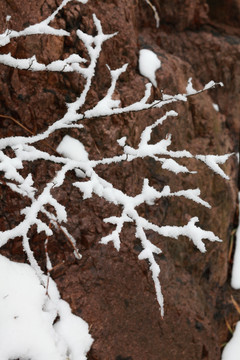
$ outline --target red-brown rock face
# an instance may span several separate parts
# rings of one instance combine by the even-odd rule
[[[190,217],[197,216],[203,229],[212,231],[224,241],[217,243],[206,242],[207,253],[201,254],[187,238],[170,239],[149,231],[149,240],[162,249],[162,254],[155,256],[161,268],[160,278],[165,304],[165,317],[161,318],[148,262],[137,260],[142,245],[135,236],[135,228],[131,223],[125,224],[121,237],[122,243],[119,253],[111,245],[99,245],[100,238],[110,233],[115,227],[103,222],[104,218],[120,214],[120,208],[96,196],[86,200],[71,184],[77,180],[74,172],[69,172],[61,188],[52,193],[62,205],[66,206],[68,217],[67,229],[75,237],[82,256],[80,261],[75,259],[71,245],[59,228],[50,239],[48,251],[55,268],[52,273],[63,298],[69,302],[74,312],[88,322],[91,334],[95,340],[89,355],[88,360],[220,360],[221,346],[229,337],[225,319],[233,326],[238,315],[231,301],[231,293],[240,304],[240,294],[231,290],[229,284],[231,262],[228,258],[229,241],[236,219],[238,166],[236,157],[232,156],[222,167],[231,179],[225,180],[195,160],[185,160],[180,163],[199,173],[178,175],[163,169],[150,158],[97,167],[98,174],[121,190],[132,196],[141,192],[144,177],[149,179],[150,184],[160,191],[167,184],[174,191],[199,187],[203,199],[211,204],[211,210],[181,198],[169,198],[158,201],[153,205],[140,206],[139,213],[154,223],[160,225],[185,225]],[[120,78],[114,95],[125,106],[143,97],[147,80],[138,73],[138,56],[140,48],[148,48],[155,52],[163,65],[157,72],[158,88],[153,90],[152,99],[161,97],[161,90],[172,95],[184,92],[189,78],[192,77],[194,88],[200,89],[211,80],[224,82],[224,86],[189,98],[188,102],[142,112],[85,120],[83,129],[57,130],[44,142],[39,142],[39,148],[53,153],[65,134],[80,139],[93,160],[121,154],[117,139],[127,135],[128,145],[137,147],[143,129],[162,116],[166,110],[175,109],[180,117],[170,119],[153,131],[152,143],[172,133],[172,150],[187,150],[194,154],[225,154],[239,151],[240,117],[240,43],[239,30],[240,8],[239,1],[187,0],[151,0],[160,16],[160,27],[156,29],[153,9],[143,0],[89,0],[86,5],[75,2],[70,3],[61,11],[54,24],[72,33],[69,38],[37,35],[16,39],[1,49],[1,53],[10,53],[17,58],[26,58],[36,55],[38,61],[47,64],[75,53],[86,56],[86,52],[74,31],[78,29],[94,34],[92,12],[100,19],[105,33],[119,33],[106,42],[99,60],[93,85],[84,108],[89,108],[105,95],[110,85],[110,78],[106,63],[114,70],[128,62],[128,69]],[[33,72],[15,69],[0,64],[0,106],[1,124],[0,131],[1,137],[38,134],[64,115],[67,103],[74,101],[81,93],[84,83],[82,78],[71,73]],[[52,13],[60,1],[26,0],[2,0],[0,4],[1,33],[6,29],[6,15],[12,15],[8,27],[18,30],[42,20]],[[27,205],[27,200],[10,191],[1,177],[1,230],[12,228],[23,218],[19,211]],[[35,184],[40,190],[54,175],[59,166],[41,160],[26,165],[22,173],[32,172]],[[31,245],[37,259],[45,271],[44,237],[32,228]],[[0,252],[17,261],[26,261],[20,238],[9,242]],[[219,105],[219,113],[214,109],[213,104]]]

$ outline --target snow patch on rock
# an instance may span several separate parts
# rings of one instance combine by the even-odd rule
[[[149,79],[154,86],[157,87],[156,74],[155,74],[157,70],[161,67],[161,62],[153,51],[146,49],[141,49],[139,55],[139,70],[140,74]]]

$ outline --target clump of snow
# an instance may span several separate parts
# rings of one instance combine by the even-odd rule
[[[204,86],[203,90],[207,90],[211,88],[215,87],[216,83],[212,80]],[[224,86],[222,82],[219,82],[218,85],[220,85],[222,88]]]
[[[68,135],[65,135],[61,142],[58,146],[56,150],[57,150],[57,152],[73,160],[82,161],[88,161],[88,154],[83,144],[78,140]]]
[[[57,152],[70,159],[73,160],[84,162],[88,162],[88,154],[83,144],[78,140],[68,135],[65,135],[61,142],[58,146],[56,150],[57,150]],[[81,170],[76,168],[75,172],[78,177],[85,177],[85,173]]]
[[[141,49],[139,55],[139,70],[140,74],[149,79],[154,86],[157,87],[156,76],[155,74],[157,70],[161,67],[161,62],[153,51],[146,49]]]
[[[240,289],[240,215],[239,213],[238,227],[236,233],[236,240],[235,251],[234,255],[232,271],[231,286],[235,289]],[[240,193],[239,191],[238,197],[239,205],[240,203]]]
[[[86,322],[80,318],[72,314],[69,306],[65,301],[61,300],[55,283],[50,279],[48,291],[49,295],[46,295],[46,289],[41,284],[33,269],[29,265],[20,263],[15,263],[0,255],[0,356],[0,360],[18,359],[16,358],[36,360],[66,360],[67,358],[73,360],[87,360],[86,355],[92,344],[93,340],[91,336],[88,332],[88,326]],[[53,325],[58,315],[60,319]]]
[[[127,136],[123,137],[117,140],[118,144],[123,147],[124,147],[127,139],[126,137]]]
[[[55,331],[64,342],[67,346],[69,359],[74,360],[82,360],[86,359],[86,353],[90,350],[93,340],[91,336],[88,331],[88,325],[85,321],[78,317],[72,314],[70,307],[68,303],[60,299],[58,306],[58,312],[60,319],[54,326]]]
[[[239,360],[240,354],[240,321],[238,321],[232,338],[231,339],[224,348],[221,360]]]
[[[213,105],[212,103],[214,110],[215,108],[215,111],[219,112],[219,108],[218,104],[213,103]]]
[[[192,82],[192,78],[189,78],[188,80],[188,84],[186,88],[186,91],[188,95],[191,95],[196,94],[197,91],[193,88]]]

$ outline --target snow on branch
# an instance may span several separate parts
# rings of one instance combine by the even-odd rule
[[[151,2],[150,0],[145,0],[145,1],[151,8],[154,14],[155,19],[156,23],[156,27],[159,28],[160,22],[160,18],[156,8]]]
[[[49,25],[50,22],[55,19],[56,16],[62,9],[64,7],[70,2],[73,0],[63,0],[59,7],[47,18],[41,22],[27,27],[23,30],[18,32],[18,31],[11,30],[7,29],[4,33],[0,34],[0,47],[4,46],[10,43],[11,39],[20,37],[24,36],[37,35],[43,34],[46,35],[65,36],[69,36],[70,34],[66,31],[62,29],[56,29],[50,26]],[[88,0],[76,0],[81,3],[86,4]]]
[[[225,179],[230,179],[220,166],[226,162],[231,154],[221,155],[193,155],[188,150],[171,151],[171,134],[153,144],[150,142],[153,129],[159,126],[170,117],[178,117],[175,111],[170,111],[143,130],[136,148],[127,145],[127,137],[119,139],[118,143],[122,149],[121,153],[109,158],[94,160],[79,141],[66,135],[58,146],[56,155],[52,155],[45,151],[37,149],[37,142],[46,139],[58,129],[78,128],[80,130],[85,127],[83,120],[157,108],[176,102],[186,102],[189,96],[193,96],[222,84],[211,81],[200,90],[193,89],[190,78],[184,94],[170,95],[162,93],[162,98],[150,102],[152,84],[147,83],[143,98],[127,106],[121,106],[121,100],[114,100],[113,96],[120,76],[127,70],[127,64],[113,70],[108,66],[111,78],[111,84],[104,97],[93,107],[85,111],[81,110],[87,99],[88,93],[92,86],[98,59],[101,53],[103,43],[117,34],[104,34],[99,18],[93,15],[93,20],[97,35],[90,35],[80,30],[76,32],[78,39],[85,45],[90,61],[81,57],[77,54],[73,54],[64,60],[58,60],[46,65],[38,62],[35,55],[26,59],[18,59],[9,54],[0,54],[0,63],[4,65],[27,71],[40,71],[73,72],[83,77],[85,82],[83,90],[74,102],[66,104],[67,108],[65,115],[47,128],[44,132],[29,137],[19,136],[0,139],[0,170],[3,174],[7,186],[13,191],[28,199],[31,203],[21,211],[24,218],[18,225],[9,230],[0,232],[0,246],[4,245],[10,240],[21,236],[23,240],[23,246],[31,265],[34,269],[43,285],[45,284],[44,275],[36,260],[30,246],[29,231],[35,224],[38,233],[43,232],[47,238],[52,235],[55,227],[60,225],[71,243],[76,257],[81,260],[81,255],[77,248],[77,242],[67,230],[67,210],[52,194],[53,189],[62,185],[68,171],[75,170],[77,179],[72,185],[82,193],[84,200],[96,195],[107,201],[121,207],[121,216],[105,218],[104,222],[110,223],[116,226],[114,231],[99,240],[103,245],[111,242],[118,251],[121,245],[121,233],[125,223],[130,222],[136,229],[136,236],[141,243],[143,249],[137,258],[148,260],[162,317],[164,313],[164,302],[159,278],[160,267],[154,255],[162,251],[147,238],[147,231],[151,230],[162,236],[177,239],[181,236],[188,237],[201,252],[207,251],[203,240],[214,241],[221,241],[216,235],[197,226],[198,218],[193,216],[188,223],[181,226],[154,224],[139,215],[137,207],[142,204],[154,205],[157,200],[164,197],[181,197],[197,203],[201,206],[211,208],[210,204],[201,198],[201,193],[199,188],[175,191],[166,186],[160,191],[150,185],[151,179],[144,179],[142,190],[137,196],[130,196],[124,192],[114,187],[112,183],[102,178],[98,173],[98,166],[102,164],[110,166],[115,163],[131,162],[140,157],[143,161],[149,157],[158,163],[162,168],[175,174],[184,173],[197,174],[196,170],[191,170],[177,162],[182,158],[193,158],[205,163],[213,172]],[[50,24],[63,7],[67,5],[72,0],[65,0],[49,17],[38,24],[32,25],[21,31],[7,30],[0,37],[0,46],[6,45],[14,38],[33,35],[45,35],[70,36],[64,29],[54,29]],[[31,172],[24,178],[20,172],[26,162],[30,163],[38,160],[43,160],[58,164],[60,168],[52,179],[47,183],[41,193],[35,186]],[[16,157],[10,157],[5,153],[6,148],[11,148]],[[47,222],[42,221],[41,213],[47,218]],[[52,211],[47,210],[46,205],[51,205]],[[88,0],[81,0],[82,5]]]

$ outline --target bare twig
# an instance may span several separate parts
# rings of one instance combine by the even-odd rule
[[[19,121],[13,117],[6,115],[0,115],[0,118],[4,118],[9,119],[13,121],[22,128],[26,131],[33,136],[35,135],[34,132],[33,132],[24,125]],[[55,154],[59,155],[59,154],[51,145],[50,146],[46,140],[42,140],[43,143],[52,150]]]

